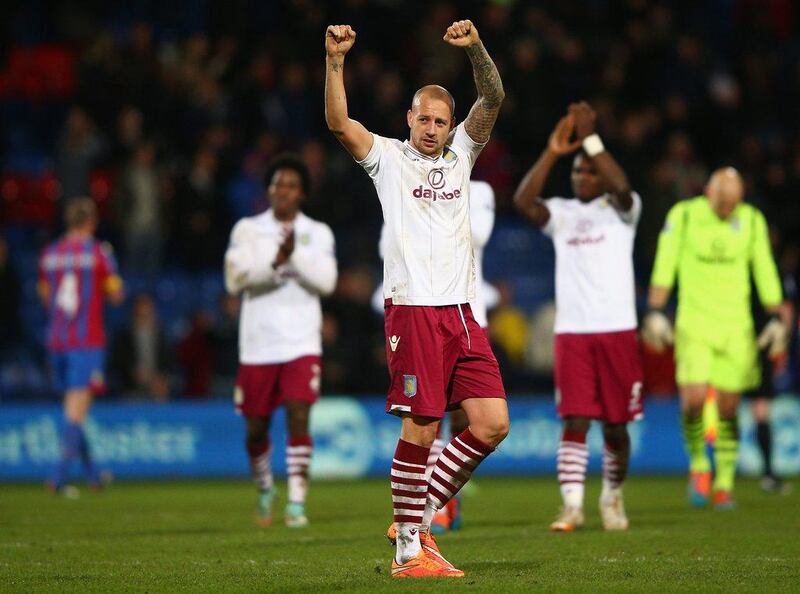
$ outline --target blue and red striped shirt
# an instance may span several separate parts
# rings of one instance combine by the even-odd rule
[[[106,293],[121,285],[116,262],[109,246],[90,237],[78,237],[68,235],[46,246],[40,258],[39,265],[39,291],[45,298],[49,321],[47,343],[49,350],[59,352],[104,347],[106,342],[104,322],[104,305]]]

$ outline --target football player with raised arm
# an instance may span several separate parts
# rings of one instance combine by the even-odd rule
[[[556,126],[543,153],[521,182],[515,196],[516,205],[527,218],[553,240],[556,257],[555,376],[557,405],[564,427],[557,455],[558,475],[563,502],[561,514],[549,527],[554,531],[570,532],[583,525],[584,484],[589,454],[586,437],[592,418],[602,422],[604,440],[603,461],[603,485],[599,503],[604,529],[625,530],[629,526],[623,503],[622,487],[628,468],[631,446],[626,424],[642,414],[642,372],[638,345],[633,262],[633,242],[642,207],[639,195],[631,189],[624,171],[605,148],[595,130],[596,113],[586,102],[572,104]],[[541,198],[543,187],[554,163],[581,148],[572,161],[571,183],[576,198]]]
[[[429,530],[433,516],[460,490],[476,468],[506,436],[509,428],[508,410],[498,365],[485,335],[472,314],[469,302],[474,297],[476,279],[470,220],[470,171],[488,139],[505,95],[500,77],[471,20],[455,21],[444,33],[444,42],[464,50],[471,63],[478,96],[465,121],[456,126],[454,99],[445,88],[431,84],[416,91],[407,114],[410,136],[404,141],[378,136],[349,116],[344,83],[344,58],[355,42],[356,32],[348,25],[329,25],[325,36],[326,58],[325,114],[329,129],[373,180],[382,208],[386,230],[384,264],[385,329],[390,382],[386,411],[401,417],[401,429],[390,474],[394,520],[389,532],[398,544],[392,566],[393,577],[460,577],[464,574],[443,558]],[[425,464],[445,410],[459,406],[465,411],[470,425],[445,447],[429,480],[425,480]]]

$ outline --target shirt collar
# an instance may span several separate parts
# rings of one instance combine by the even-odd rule
[[[436,157],[432,157],[425,155],[417,150],[413,147],[408,139],[406,139],[403,144],[404,144],[404,151],[411,154],[411,155],[433,163],[435,163],[443,156],[445,151],[448,150],[448,146],[446,145],[441,153]]]

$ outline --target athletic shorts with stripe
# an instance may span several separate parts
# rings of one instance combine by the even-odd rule
[[[390,304],[387,299],[385,310],[386,349],[390,380],[386,411],[393,414],[409,413],[419,416],[442,418],[446,410],[457,409],[462,401],[472,398],[506,398],[497,361],[484,331],[475,320],[469,304],[438,306],[404,306]]]

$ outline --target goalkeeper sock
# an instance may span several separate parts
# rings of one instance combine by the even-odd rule
[[[738,423],[736,418],[726,419],[719,419],[718,431],[715,446],[715,459],[716,473],[713,487],[715,491],[733,491],[736,468],[738,448]]]
[[[763,475],[769,477],[773,476],[771,455],[772,443],[771,428],[769,422],[759,422],[756,429],[757,441],[762,454],[763,462]]]
[[[310,434],[305,436],[290,437],[287,444],[286,455],[286,460],[288,480],[288,503],[295,503],[304,504],[306,499],[308,488],[308,478],[313,446]]]
[[[695,418],[689,418],[685,412],[682,418],[682,423],[685,447],[690,461],[690,471],[695,472],[709,472],[711,469],[711,464],[706,449],[704,430],[704,424],[702,416]]]

